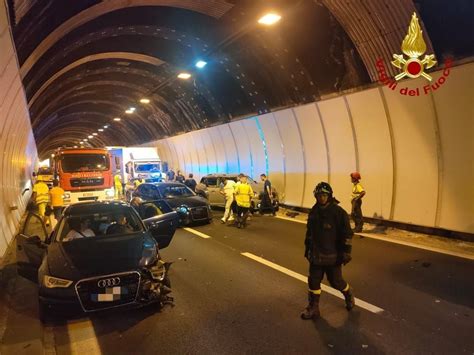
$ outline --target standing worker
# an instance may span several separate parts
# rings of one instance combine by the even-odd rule
[[[166,177],[167,175],[167,180],[170,181],[174,181],[175,177],[175,173],[172,168],[167,172]]]
[[[183,183],[185,182],[185,178],[183,174],[182,174],[180,170],[177,170],[176,176],[175,179],[176,182]]]
[[[46,212],[46,208],[48,204],[49,200],[49,189],[46,183],[42,179],[39,175],[35,184],[33,188],[33,195],[32,197],[38,209],[38,214],[43,220],[48,227],[49,221],[45,214]]]
[[[114,183],[115,199],[122,199],[123,195],[123,189],[122,178],[119,170],[114,177]]]
[[[263,215],[265,210],[270,210],[273,216],[275,216],[275,209],[273,205],[272,185],[270,181],[265,174],[261,174],[260,177],[262,182],[263,181],[264,182],[264,186],[263,197],[260,204],[259,211],[260,214]]]
[[[221,194],[225,196],[225,212],[223,217],[220,222],[224,224],[228,221],[227,220],[231,221],[235,219],[233,217],[232,204],[234,200],[235,183],[236,182],[229,178],[225,177],[225,184],[220,191]]]
[[[142,184],[145,183],[145,180],[144,180],[142,175],[140,175],[139,174],[138,179],[137,178],[134,182],[134,187],[136,188]]]
[[[197,183],[193,177],[193,175],[194,174],[190,173],[188,179],[187,178],[184,182],[184,184],[188,187],[194,192],[195,192],[197,184]]]
[[[308,305],[301,314],[302,320],[315,319],[320,316],[319,303],[321,292],[320,284],[325,273],[331,286],[340,291],[344,296],[347,310],[351,310],[355,304],[352,289],[342,276],[342,264],[346,265],[351,259],[352,247],[351,243],[353,234],[351,230],[348,215],[338,204],[339,202],[334,198],[331,186],[325,182],[321,182],[316,187],[313,193],[317,201],[310,211],[308,218],[305,242],[305,257],[309,261],[308,292]]]
[[[354,232],[362,232],[363,224],[363,217],[361,207],[362,203],[362,199],[366,193],[364,189],[360,183],[361,177],[360,172],[354,172],[350,174],[351,180],[353,184],[352,191],[352,201],[351,199],[352,206],[351,215],[354,221],[355,225]]]
[[[253,197],[254,193],[251,186],[247,181],[247,176],[243,174],[240,174],[240,184],[236,184],[234,191],[234,194],[237,205],[237,228],[245,227],[251,205],[251,198]]]
[[[53,179],[53,188],[49,191],[50,201],[56,223],[59,222],[64,205],[64,197],[65,191],[60,187],[59,186],[59,182],[56,178],[54,181]]]

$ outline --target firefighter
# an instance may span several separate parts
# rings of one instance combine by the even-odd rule
[[[352,191],[352,196],[351,205],[352,203],[351,215],[354,221],[355,225],[354,232],[362,232],[363,226],[363,217],[361,207],[362,203],[362,199],[366,193],[364,189],[360,183],[361,177],[360,172],[354,172],[350,174],[351,180],[353,184]]]
[[[119,170],[116,174],[114,177],[114,185],[115,195],[115,199],[122,199],[123,195],[123,189],[122,178]]]
[[[49,224],[49,218],[46,217],[46,208],[49,202],[49,188],[46,183],[42,180],[41,176],[38,176],[33,188],[33,194],[32,198],[36,205],[38,210],[38,214],[43,220],[48,227]]]
[[[305,241],[305,257],[309,261],[308,294],[308,305],[301,314],[302,320],[315,319],[320,316],[319,303],[321,292],[320,284],[325,274],[332,287],[342,292],[344,296],[347,310],[351,310],[355,304],[352,289],[342,276],[342,265],[346,265],[351,259],[351,242],[353,233],[350,227],[348,215],[338,204],[339,202],[333,196],[333,190],[327,182],[321,182],[316,187],[313,192],[317,202],[312,208],[308,216],[307,229]]]

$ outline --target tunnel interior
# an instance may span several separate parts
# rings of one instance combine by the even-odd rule
[[[472,178],[472,142],[467,133],[472,126],[469,78],[472,73],[472,3],[468,0],[456,0],[447,9],[443,0],[366,1],[362,3],[323,0],[273,1],[228,0],[192,1],[103,1],[91,0],[69,3],[59,0],[6,0],[1,10],[1,79],[3,173],[0,184],[4,203],[1,212],[4,234],[2,251],[13,235],[28,197],[29,177],[38,159],[46,159],[57,147],[82,145],[86,147],[148,145],[156,146],[164,159],[186,172],[194,172],[198,177],[213,172],[239,172],[244,169],[255,177],[263,171],[271,175],[291,206],[310,206],[312,185],[319,179],[330,180],[343,195],[348,193],[347,174],[354,169],[365,171],[374,198],[370,203],[370,212],[391,219],[473,233],[472,206],[468,199],[459,206],[455,198]],[[401,46],[413,13],[418,15],[427,52],[435,55],[437,63],[431,70],[435,77],[435,88],[423,89],[428,84],[422,79],[400,81],[396,92],[380,83],[376,65],[378,59],[383,59],[388,77],[399,73],[390,62]],[[281,20],[274,26],[263,26],[256,21],[269,10],[281,14]],[[399,93],[404,86],[421,90],[418,98]],[[414,201],[428,201],[414,217],[409,211]],[[451,73],[442,84],[436,83],[446,70]],[[183,81],[176,76],[184,71],[192,75]],[[201,69],[194,66],[198,60],[207,62]],[[445,68],[447,60],[454,69]]]

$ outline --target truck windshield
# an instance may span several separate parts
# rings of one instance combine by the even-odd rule
[[[135,171],[138,172],[160,172],[161,168],[159,163],[148,163],[144,164],[136,164],[135,167]]]
[[[70,154],[68,155],[63,155],[61,161],[61,166],[63,171],[68,173],[75,172],[104,171],[108,170],[110,166],[109,160],[107,156],[103,154]]]

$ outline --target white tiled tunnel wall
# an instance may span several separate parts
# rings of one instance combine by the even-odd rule
[[[474,233],[474,161],[474,108],[471,98],[474,63],[452,68],[444,85],[432,95],[409,97],[384,87],[374,88],[297,107],[242,120],[153,142],[158,148],[163,159],[186,173],[194,173],[197,179],[209,172],[246,173],[257,179],[261,173],[267,173],[285,202],[290,205],[309,207],[315,202],[311,192],[318,181],[329,181],[343,207],[349,211],[351,186],[349,173],[357,169],[361,172],[363,184],[367,191],[363,204],[364,215],[371,217],[375,215],[397,221]],[[405,86],[422,87],[427,82],[423,79],[398,82],[399,89]],[[433,73],[434,80],[441,76],[441,72]]]
[[[20,220],[24,212],[31,193],[31,173],[37,161],[37,153],[24,92],[19,73],[16,55],[12,40],[7,18],[7,12],[3,0],[0,4],[0,260],[4,254],[9,243],[17,232]]]

